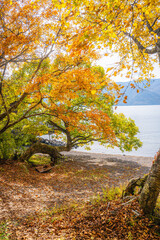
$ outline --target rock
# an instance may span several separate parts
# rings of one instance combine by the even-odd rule
[[[42,143],[44,143],[48,145],[55,146],[65,146],[65,143],[54,139],[52,140],[50,140],[42,138],[38,138],[38,141]]]
[[[40,165],[34,168],[38,171],[38,172],[43,173],[49,172],[52,168],[53,167],[49,164],[47,165]]]
[[[38,140],[41,144],[42,143],[49,145],[57,147],[56,146],[58,147],[67,145],[63,142],[61,141],[59,141],[54,139],[50,140],[42,138],[37,138],[37,142]],[[77,145],[73,147],[74,149],[78,148],[78,145]]]

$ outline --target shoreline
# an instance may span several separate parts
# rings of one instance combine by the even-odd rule
[[[120,154],[112,154],[98,153],[84,152],[71,150],[70,152],[62,152],[65,156],[72,157],[88,157],[88,161],[93,160],[100,163],[100,162],[110,160],[123,161],[137,163],[142,166],[147,167],[152,167],[153,157],[135,156],[126,155]]]

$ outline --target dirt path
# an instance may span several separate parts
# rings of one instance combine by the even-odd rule
[[[133,177],[141,176],[149,171],[152,162],[152,158],[122,156],[114,155],[96,154],[72,152],[70,153],[65,153],[67,160],[54,167],[49,173],[39,173],[33,168],[27,168],[23,163],[16,163],[13,165],[6,165],[0,166],[0,221],[8,218],[13,219],[21,219],[31,214],[62,204],[72,201],[87,201],[98,193],[102,194],[102,188],[106,188],[106,185],[111,186],[111,185],[118,186],[124,184]]]

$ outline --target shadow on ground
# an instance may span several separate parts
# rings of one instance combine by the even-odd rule
[[[103,157],[97,158],[84,154],[80,156],[67,154],[66,160],[53,168],[50,173],[39,173],[33,168],[27,168],[21,163],[16,163],[12,165],[5,165],[1,166],[0,177],[0,219],[13,218],[21,218],[33,213],[59,205],[73,201],[88,201],[97,194],[102,194],[102,189],[106,188],[106,186],[118,186],[123,185],[133,178],[141,176],[149,172],[149,167],[145,167],[135,162],[123,160],[112,157]]]

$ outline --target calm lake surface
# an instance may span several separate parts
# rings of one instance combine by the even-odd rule
[[[94,153],[119,154],[121,154],[139,156],[153,157],[160,148],[160,105],[144,105],[142,106],[119,106],[115,111],[118,113],[124,113],[126,117],[131,117],[139,128],[140,133],[136,136],[143,142],[143,146],[136,151],[137,150],[134,150],[130,152],[123,152],[123,153],[117,148],[112,149],[108,148],[108,149],[104,147],[97,143],[94,143],[89,151],[85,150],[85,147],[80,147],[73,151],[93,152]]]

